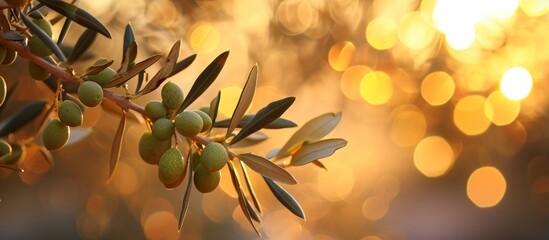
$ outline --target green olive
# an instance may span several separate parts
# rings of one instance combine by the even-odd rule
[[[167,114],[167,109],[165,105],[161,102],[156,100],[151,100],[145,107],[145,112],[147,117],[154,121],[161,118],[166,118]]]
[[[4,140],[1,140],[0,138],[0,157],[2,157],[7,155],[11,155],[12,153],[12,148],[10,144]]]
[[[45,80],[51,76],[51,74],[41,67],[33,62],[29,61],[28,64],[28,70],[30,74],[33,79],[41,81]]]
[[[6,98],[7,92],[7,86],[5,80],[1,75],[0,78],[0,106],[3,105],[4,102]]]
[[[209,117],[210,116],[202,111],[193,111],[196,113],[202,118],[203,126],[201,130],[201,132],[204,132],[209,130],[212,126],[212,119]]]
[[[207,171],[213,172],[221,170],[225,165],[229,159],[228,154],[225,147],[221,144],[216,142],[212,142],[207,145],[202,151],[200,163],[204,169],[209,170]]]
[[[48,20],[44,19],[34,19],[31,21],[35,24],[42,30],[51,38],[53,35],[52,30],[52,26],[50,22]]]
[[[93,81],[99,84],[99,85],[103,85],[113,80],[117,73],[116,72],[116,71],[109,67],[107,67],[97,74],[95,75],[90,75],[83,78],[86,81]]]
[[[195,151],[196,152],[193,152],[191,159],[192,166],[193,170],[196,170],[198,166],[200,163],[200,156],[199,152]]]
[[[172,121],[166,118],[161,118],[157,120],[153,123],[152,130],[152,134],[157,140],[162,141],[170,139],[173,136],[174,132],[174,125]]]
[[[163,141],[159,141],[154,138],[151,133],[145,132],[141,137],[139,143],[139,153],[142,159],[146,162],[150,164],[158,164],[159,161],[164,152],[171,147],[171,141],[169,140]]]
[[[10,49],[6,49],[6,53],[5,57],[2,62],[1,64],[4,65],[12,65],[10,64],[14,63],[17,58],[18,53]]]
[[[32,53],[34,53],[36,55],[43,57],[53,54],[53,51],[35,34],[33,34],[28,43]]]
[[[49,150],[56,150],[62,148],[68,141],[70,133],[70,128],[57,119],[54,119],[49,122],[44,130],[43,135],[43,142],[45,147]]]
[[[95,82],[89,81],[85,82],[84,82],[79,86],[78,91],[78,97],[82,103],[86,106],[90,107],[94,107],[98,105],[102,102],[103,96],[103,90],[100,85]]]
[[[209,106],[206,106],[202,107],[198,110],[201,111],[209,115],[210,111],[210,107]]]
[[[172,82],[167,82],[163,87],[161,91],[162,104],[163,103],[169,110],[175,110],[179,108],[179,107],[182,103],[184,99],[184,95],[183,92],[180,87],[176,84]]]
[[[77,127],[81,125],[82,125],[83,117],[82,111],[79,106],[75,102],[68,100],[64,100],[58,107],[58,116],[61,122],[66,125],[70,127]]]
[[[202,167],[202,163],[195,169],[193,180],[194,180],[194,184],[197,190],[203,193],[206,193],[211,192],[216,189],[220,182],[221,178],[221,172],[219,171],[211,172]]]
[[[162,155],[159,161],[158,166],[158,172],[160,180],[162,181],[164,185],[171,188],[173,184],[177,182],[185,173],[185,164],[184,159],[180,151],[176,148],[170,148]]]
[[[189,137],[195,136],[196,135],[202,131],[203,127],[203,121],[200,115],[195,112],[187,111],[185,111],[178,114],[175,119],[175,126],[178,132],[184,136]]]

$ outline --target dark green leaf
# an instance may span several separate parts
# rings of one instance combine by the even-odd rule
[[[79,38],[76,43],[69,57],[68,62],[73,62],[79,59],[89,48],[92,45],[96,38],[97,34],[98,33],[90,29],[86,29]]]
[[[325,165],[321,162],[318,160],[316,160],[312,162],[314,165],[327,171],[327,169]]]
[[[129,45],[129,46],[126,50],[124,55],[123,60],[121,63],[120,69],[118,71],[119,75],[127,71],[132,67],[134,63],[137,56],[138,46],[136,42],[137,41],[132,41]]]
[[[342,116],[341,112],[337,113],[327,113],[319,116],[309,121],[305,124],[296,132],[292,136],[281,149],[275,158],[280,159],[289,156],[293,152],[299,148],[304,142],[313,142],[319,140],[325,136],[334,129],[339,122]]]
[[[232,115],[225,137],[226,139],[230,136],[241,120],[252,101],[255,91],[258,79],[258,68],[256,63],[251,70],[249,74],[245,85],[242,91],[237,104]]]
[[[185,190],[180,213],[179,217],[178,226],[178,230],[182,229],[181,228],[187,212],[190,200],[190,195],[192,190],[193,174],[193,169],[192,167],[193,165],[191,161],[191,156],[192,152],[190,149],[189,152],[187,156],[187,162],[186,167],[189,172],[188,176],[189,174],[187,185]]]
[[[182,104],[179,108],[177,112],[178,113],[182,112],[185,109],[196,100],[199,96],[203,94],[215,80],[219,74],[223,67],[230,52],[226,51],[220,55],[210,63],[202,73],[198,76]]]
[[[109,88],[124,84],[126,82],[138,74],[142,71],[149,67],[160,59],[162,57],[159,55],[154,55],[138,63],[133,67],[131,69],[124,73],[119,75],[109,82],[103,85],[104,88]]]
[[[242,171],[247,188],[250,195],[254,204],[254,205],[258,212],[262,212],[261,206],[258,200],[248,173],[246,167],[245,163],[241,161],[239,161]],[[255,220],[258,221],[260,220]]]
[[[93,16],[87,12],[71,4],[58,0],[37,0],[42,4],[77,23],[84,27],[92,29],[103,35],[108,38],[111,38],[111,34],[105,25]]]
[[[289,97],[272,102],[262,109],[249,121],[247,123],[237,135],[232,139],[230,143],[231,145],[243,139],[249,135],[263,128],[274,121],[278,118],[292,105],[295,100],[295,97]]]
[[[247,198],[244,198],[245,204],[247,209],[250,214],[250,217],[257,222],[261,223],[261,220],[259,216],[249,202]]]
[[[62,43],[72,23],[72,20],[68,19],[65,19],[64,23],[58,38],[57,43],[58,47]]]
[[[25,171],[17,166],[6,164],[4,164],[0,163],[0,168],[8,169],[13,171],[16,172],[23,172]]]
[[[110,66],[114,63],[114,60],[109,60],[102,58],[104,59],[100,59],[95,63],[91,66],[87,68],[85,73],[81,75],[84,76],[95,75],[99,73],[105,69]]]
[[[35,101],[27,103],[23,106],[19,108],[19,110],[0,123],[0,136],[5,136],[10,133],[14,132],[24,125],[33,120],[41,114],[47,102],[45,101]]]
[[[66,57],[65,56],[57,44],[41,29],[37,26],[29,19],[24,15],[21,15],[22,19],[24,23],[29,29],[32,34],[33,32],[33,36],[37,37],[50,49],[51,49],[58,59],[62,61],[66,61]]]
[[[248,153],[245,154],[241,154],[237,157],[242,161],[249,167],[253,170],[261,175],[280,182],[288,184],[297,184],[297,181],[291,174],[281,167],[263,157]]]
[[[316,160],[324,158],[332,155],[336,150],[346,146],[347,141],[343,139],[326,139],[304,145],[296,152],[292,156],[290,165],[299,166],[307,164]]]
[[[197,55],[195,54],[192,55],[176,63],[172,71],[169,75],[168,78],[182,71],[191,65],[194,61]]]
[[[127,24],[125,30],[124,34],[123,49],[123,54],[122,59],[124,60],[125,56],[126,58],[126,53],[131,44],[136,41],[135,38],[133,30],[131,26],[131,24]]]
[[[305,214],[303,210],[299,204],[289,193],[276,183],[272,180],[266,177],[263,177],[269,188],[273,194],[279,201],[281,203],[289,210],[294,214],[299,217],[303,219],[305,219]]]
[[[143,83],[145,79],[146,72],[144,70],[140,72],[138,76],[138,80],[135,90],[135,94],[137,94],[141,89]]]
[[[273,129],[290,128],[295,127],[298,125],[293,122],[289,120],[282,118],[277,118],[277,119],[268,125],[263,128],[268,129]],[[241,128],[246,125],[248,121],[252,119],[254,116],[254,114],[249,114],[243,116],[236,128]],[[225,119],[214,123],[213,127],[220,128],[225,128],[229,126],[230,120],[231,119]]]
[[[123,114],[119,123],[117,131],[114,137],[113,142],[111,149],[110,160],[110,169],[108,178],[107,183],[108,181],[109,183],[113,176],[118,164],[122,147],[122,144],[124,136],[126,125],[126,111],[121,111],[124,113]]]
[[[218,113],[219,104],[220,104],[221,95],[221,91],[219,91],[216,97],[211,101],[210,106],[210,110],[209,115],[212,120],[213,123],[215,123]]]
[[[137,97],[151,92],[158,88],[168,77],[172,71],[177,61],[179,54],[181,41],[177,41],[172,47],[167,57],[166,61],[164,65],[157,73],[139,93],[138,91]]]
[[[248,220],[254,229],[257,234],[261,237],[261,235],[257,228],[252,221],[252,217],[248,207],[247,206],[246,201],[247,201],[239,181],[236,170],[232,162],[228,160],[227,164],[231,177],[232,182],[236,192],[237,192],[239,202],[241,209]]]

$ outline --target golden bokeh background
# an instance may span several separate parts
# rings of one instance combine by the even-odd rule
[[[329,171],[310,165],[289,168],[301,184],[285,187],[302,205],[307,216],[306,222],[294,216],[278,203],[256,173],[250,175],[264,208],[262,232],[267,239],[360,239],[364,240],[437,239],[540,239],[549,238],[549,131],[548,80],[549,49],[544,46],[549,40],[549,0],[341,0],[337,1],[303,0],[262,1],[248,0],[215,1],[211,0],[178,1],[162,0],[80,0],[79,6],[100,18],[112,30],[113,41],[99,36],[93,47],[93,54],[120,61],[124,26],[131,21],[140,48],[137,60],[156,53],[166,54],[175,41],[183,39],[181,56],[199,54],[190,68],[170,79],[187,91],[198,74],[221,52],[230,50],[230,56],[217,81],[192,107],[198,108],[207,104],[222,89],[220,113],[229,117],[237,102],[249,69],[258,62],[260,80],[250,114],[272,101],[290,95],[298,99],[283,116],[300,124],[325,112],[343,112],[342,122],[329,136],[348,139],[348,145],[322,162]],[[192,193],[190,208],[182,230],[177,232],[177,220],[183,194],[183,186],[171,191],[165,190],[157,177],[156,168],[143,162],[137,154],[137,141],[146,128],[143,124],[129,123],[120,165],[111,183],[106,184],[109,150],[118,118],[98,109],[89,109],[85,115],[85,124],[92,130],[74,129],[70,147],[52,153],[56,160],[53,168],[32,156],[22,163],[25,173],[15,174],[0,170],[0,238],[170,239],[253,239],[257,237],[239,208],[236,194],[224,168],[221,187],[209,194]],[[8,83],[21,80],[33,87],[19,92],[15,100],[21,102],[37,97],[50,100],[53,95],[13,66],[27,66],[20,58],[14,65],[0,68]],[[270,138],[256,147],[241,149],[264,155],[273,148],[282,146],[296,129],[264,131]],[[83,29],[75,25],[67,42],[74,43]],[[156,92],[136,101],[142,105],[161,94]],[[77,71],[92,63],[91,59],[75,67]]]

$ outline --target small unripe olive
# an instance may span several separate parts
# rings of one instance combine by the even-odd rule
[[[3,0],[7,3],[12,6],[17,7],[22,7],[26,5],[29,1],[30,0]]]
[[[100,85],[95,82],[89,81],[85,82],[84,82],[79,86],[78,91],[78,96],[81,102],[86,106],[90,107],[94,107],[98,105],[102,102],[103,96],[103,91]]]
[[[201,132],[204,132],[208,130],[212,127],[212,119],[209,117],[210,116],[202,111],[193,111],[196,113],[202,118],[203,124],[203,128],[202,126]]]
[[[64,124],[70,127],[77,127],[81,125],[82,125],[83,114],[79,106],[75,102],[68,100],[64,100],[58,107],[58,116],[60,121]]]
[[[150,164],[158,164],[159,161],[164,152],[171,147],[171,141],[169,140],[163,141],[159,141],[154,138],[151,133],[145,132],[141,137],[139,143],[139,153],[142,159],[146,162]]]
[[[220,182],[221,178],[221,172],[219,171],[211,172],[203,168],[201,164],[195,169],[193,180],[194,180],[194,184],[197,190],[203,193],[206,193],[211,192],[216,189]]]
[[[154,121],[161,118],[166,118],[167,114],[167,109],[165,105],[161,102],[156,100],[151,100],[145,107],[145,112],[147,117]]]
[[[176,110],[180,106],[184,99],[184,95],[183,92],[180,87],[176,84],[172,82],[167,82],[163,87],[161,91],[161,93],[162,103],[170,110]]]
[[[208,106],[203,106],[205,107],[201,107],[199,110],[209,115],[210,109],[210,107]]]
[[[43,57],[51,55],[53,52],[39,37],[34,34],[33,34],[28,43],[32,53],[33,53],[36,55]]]
[[[4,157],[3,156],[12,154],[12,148],[10,144],[4,140],[0,140],[0,157]]]
[[[182,177],[185,172],[185,166],[184,159],[180,151],[176,148],[170,148],[162,155],[158,164],[159,177],[162,182],[166,186],[171,188],[173,183],[175,183]]]
[[[54,150],[62,148],[67,142],[69,138],[70,132],[69,127],[64,124],[56,119],[52,119],[47,125],[43,133],[43,142],[45,147],[49,150]]]
[[[229,158],[225,147],[221,144],[216,142],[212,142],[207,145],[202,151],[201,159],[199,164],[205,169],[211,172],[213,172],[221,170],[227,162]]]
[[[5,57],[6,57],[7,49],[5,46],[0,46],[0,63],[4,61]]]
[[[6,49],[6,53],[5,57],[2,62],[1,64],[4,65],[11,65],[16,60],[18,53],[10,49]]]
[[[33,79],[42,81],[45,80],[51,76],[51,74],[41,67],[33,62],[29,61],[28,64],[28,69],[30,74]]]
[[[103,85],[109,82],[114,79],[115,75],[117,74],[116,71],[109,67],[107,67],[97,74],[95,75],[90,75],[83,78],[86,81],[93,81],[99,84],[99,85]]]
[[[12,150],[11,155],[8,156],[1,159],[0,163],[12,165],[16,164],[21,160],[26,158],[26,153],[27,153],[25,145],[21,145],[15,144],[12,146]]]
[[[6,98],[7,90],[7,86],[5,80],[1,75],[0,77],[0,107],[3,104]]]
[[[32,22],[34,23],[50,37],[52,37],[52,26],[50,22],[48,20],[44,19],[33,19]]]
[[[178,132],[184,136],[189,137],[191,137],[196,135],[202,131],[203,125],[203,121],[201,117],[195,112],[187,111],[185,111],[178,114],[175,119],[175,126]]]
[[[172,135],[173,137],[174,131],[174,125],[171,120],[170,120],[166,118],[161,118],[157,120],[153,123],[152,130],[152,134],[157,140],[162,141],[170,139]]]

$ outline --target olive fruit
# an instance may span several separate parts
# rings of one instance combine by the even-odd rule
[[[185,172],[185,166],[184,159],[180,151],[176,148],[171,148],[167,150],[161,157],[158,164],[159,177],[166,187],[170,186],[178,181],[182,177]]]
[[[172,82],[167,82],[163,87],[161,91],[161,93],[162,103],[170,110],[176,110],[182,103],[184,99],[184,95],[183,92],[180,87],[176,84]]]
[[[33,34],[28,43],[32,53],[33,53],[36,55],[43,57],[51,55],[54,52],[35,34]]]
[[[44,19],[34,19],[31,21],[35,24],[42,30],[50,37],[52,37],[52,26],[50,22],[48,20]]]
[[[3,104],[6,98],[7,92],[7,86],[5,80],[1,75],[0,77],[0,107]]]
[[[169,140],[163,141],[159,141],[155,139],[151,133],[145,132],[141,137],[139,143],[139,153],[142,159],[146,162],[150,164],[158,164],[159,161],[164,152],[171,147],[171,141]]]
[[[212,121],[208,114],[202,111],[193,111],[196,113],[202,118],[203,126],[201,130],[201,132],[204,132],[208,130],[212,127]]]
[[[153,121],[155,121],[160,118],[165,118],[167,115],[167,108],[162,102],[155,100],[148,102],[145,108],[145,112],[147,117],[151,119]]]
[[[64,124],[60,121],[56,119],[52,119],[47,125],[43,133],[43,142],[45,147],[49,150],[54,150],[59,149],[65,145],[69,139],[70,131],[69,127]]]
[[[42,81],[45,80],[51,76],[51,74],[41,67],[33,62],[29,61],[28,64],[28,69],[30,74],[33,79]]]
[[[29,1],[30,0],[3,0],[7,3],[12,6],[17,7],[22,7],[26,5]]]
[[[12,153],[12,148],[10,144],[4,140],[0,140],[0,157],[2,157],[7,155],[11,155]]]
[[[185,111],[178,114],[175,119],[175,126],[178,132],[184,136],[189,137],[195,136],[196,135],[202,131],[203,127],[203,121],[199,114],[195,112],[187,111]]]
[[[26,158],[26,153],[27,153],[25,145],[21,145],[15,144],[12,146],[12,150],[11,155],[5,156],[4,157],[0,159],[0,163],[6,164],[13,165],[17,164],[19,161]]]
[[[60,121],[64,124],[70,127],[77,127],[81,125],[82,125],[83,114],[79,106],[75,102],[68,100],[64,100],[58,107],[58,116]]]
[[[5,59],[7,51],[7,48],[4,46],[0,46],[0,63],[3,62],[4,58]]]
[[[221,178],[221,172],[219,171],[211,172],[207,170],[200,164],[195,171],[194,178],[193,176],[194,184],[197,190],[203,193],[207,193],[212,191],[216,189],[220,182]]]
[[[206,106],[202,107],[198,110],[201,111],[209,115],[210,109],[210,107],[209,106]]]
[[[114,79],[115,75],[117,74],[116,71],[109,67],[107,67],[97,74],[95,75],[90,75],[83,78],[86,81],[93,81],[99,84],[99,85],[103,85],[109,82]]]
[[[95,82],[89,81],[88,81],[81,84],[78,89],[78,97],[82,103],[86,106],[90,107],[94,107],[98,105],[102,102],[103,95],[103,91],[100,85]]]
[[[153,123],[152,130],[152,134],[157,140],[162,141],[170,139],[172,135],[173,137],[174,131],[174,125],[171,120],[170,120],[166,118],[161,118],[157,120]]]
[[[211,172],[218,171],[222,169],[229,159],[228,154],[225,148],[222,144],[216,142],[212,142],[207,145],[202,151],[202,153],[200,161],[200,165],[205,169]]]
[[[17,52],[14,51],[10,49],[6,49],[6,53],[5,57],[2,62],[1,64],[4,65],[11,65],[16,60],[17,56]]]

